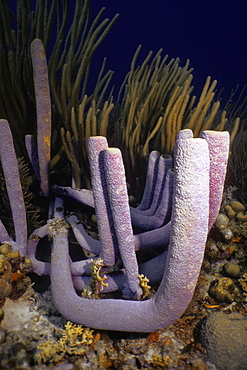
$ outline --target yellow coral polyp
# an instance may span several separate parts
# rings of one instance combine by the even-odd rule
[[[148,285],[149,279],[142,274],[139,274],[138,276],[140,285],[142,289],[143,293],[142,297],[143,299],[148,297],[150,294],[151,288],[152,287]]]
[[[104,261],[100,258],[96,258],[98,259],[93,260],[90,268],[91,269],[92,279],[91,285],[94,295],[93,293],[94,298],[98,299],[97,282],[101,283],[100,284],[100,290],[102,291],[104,286],[108,286],[108,283],[103,282],[107,279],[107,276],[105,275],[104,274],[102,278],[100,275],[101,268],[104,266]]]
[[[11,244],[10,244],[6,242],[5,242],[0,245],[0,255],[3,255],[8,258],[19,258],[20,256],[20,255],[19,251],[13,251]]]
[[[82,345],[89,345],[93,343],[93,329],[85,328],[80,325],[72,324],[69,320],[65,326],[64,332],[62,336],[58,341],[48,339],[48,340],[37,347],[38,351],[35,356],[38,363],[55,362],[62,360],[65,355],[68,354],[72,355],[73,354],[80,355],[85,353],[85,349]]]
[[[244,295],[247,295],[247,273],[244,273],[240,279],[239,280],[239,281],[241,285],[242,290],[244,291]]]

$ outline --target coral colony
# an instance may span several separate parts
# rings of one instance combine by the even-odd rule
[[[160,154],[156,151],[150,152],[144,193],[140,204],[135,208],[129,206],[125,174],[121,152],[118,148],[110,148],[105,137],[99,136],[89,137],[87,149],[91,174],[92,191],[68,186],[49,185],[50,137],[50,103],[47,97],[48,76],[42,42],[36,38],[32,43],[31,48],[34,73],[38,127],[37,134],[37,144],[32,136],[26,137],[26,144],[31,162],[40,181],[41,190],[52,199],[46,224],[35,230],[27,239],[27,229],[24,203],[12,137],[8,123],[5,119],[0,119],[0,156],[15,229],[14,242],[1,222],[0,225],[0,241],[9,243],[24,256],[26,255],[32,260],[33,271],[39,274],[50,274],[52,295],[55,304],[60,313],[70,321],[93,328],[122,331],[149,332],[161,329],[171,324],[181,316],[187,307],[193,295],[203,258],[207,235],[217,216],[221,201],[228,158],[229,140],[229,132],[204,131],[201,138],[194,138],[191,129],[180,130],[177,138],[174,153],[174,165],[170,156]],[[78,203],[95,208],[99,237],[98,241],[88,235],[76,214],[67,212],[64,201],[67,197]],[[40,240],[48,235],[52,241],[51,262],[44,262],[36,258],[36,249]],[[82,248],[91,254],[90,258],[73,261],[69,253],[69,237],[72,233]],[[157,291],[151,294],[149,285],[161,281]],[[110,293],[112,298],[99,299],[100,293]],[[114,291],[121,291],[121,298],[114,298]],[[153,254],[144,254],[152,248]]]

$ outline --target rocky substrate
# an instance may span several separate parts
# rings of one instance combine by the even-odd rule
[[[172,325],[162,331],[146,334],[102,331],[89,329],[66,321],[57,311],[53,304],[49,287],[49,279],[43,277],[38,281],[29,271],[28,261],[6,255],[2,260],[2,272],[3,288],[0,300],[0,369],[13,370],[45,369],[64,370],[112,369],[122,370],[145,369],[243,370],[247,369],[247,228],[245,209],[237,202],[233,203],[226,197],[221,213],[208,238],[205,257],[193,299],[183,316]]]

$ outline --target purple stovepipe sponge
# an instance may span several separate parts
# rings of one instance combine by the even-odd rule
[[[51,139],[51,107],[49,83],[48,70],[44,46],[40,39],[34,39],[31,44],[30,49],[33,68],[34,85],[36,105],[37,125],[37,142],[33,135],[26,135],[25,139],[27,151],[37,177],[40,182],[40,186],[43,194],[48,197],[49,193],[49,169],[50,161]]]
[[[89,299],[78,296],[74,287],[72,275],[74,267],[69,254],[68,229],[69,225],[64,220],[63,204],[61,198],[56,198],[54,219],[49,227],[53,240],[51,260],[51,286],[54,303],[59,311],[68,319],[83,325],[100,329],[124,331],[149,332],[161,329],[171,324],[183,314],[193,295],[203,258],[205,245],[209,227],[216,217],[215,213],[220,204],[223,188],[217,189],[218,185],[224,182],[225,170],[228,154],[229,133],[221,133],[207,132],[206,136],[215,141],[216,152],[214,157],[215,162],[210,154],[211,146],[202,138],[193,138],[192,130],[184,130],[179,132],[174,152],[174,184],[170,233],[170,240],[167,252],[163,252],[160,259],[163,264],[163,275],[158,291],[150,298],[144,301],[117,299]],[[126,212],[126,185],[121,171],[110,173],[107,164],[107,156],[111,157],[111,168],[117,168],[113,158],[116,153],[116,149],[103,148],[95,158],[93,162],[97,169],[99,158],[103,158],[105,169],[105,177],[107,197],[106,210],[112,214],[112,225],[115,231],[114,237],[117,239],[118,247],[111,251],[109,255],[117,254],[119,249],[121,255],[128,252],[122,238],[130,241],[131,255],[133,257],[133,234],[128,225],[125,230],[125,215],[129,226],[129,216]],[[160,267],[157,258],[151,260],[151,265],[144,268],[148,276],[149,272]],[[83,261],[78,261],[80,270]],[[133,282],[132,277],[128,277],[127,281]],[[120,158],[117,150],[117,163]],[[218,176],[217,181],[210,177]],[[212,204],[213,212],[208,207]],[[103,186],[99,182],[96,186]],[[96,196],[93,201],[98,202]],[[218,196],[213,197],[216,191]],[[222,156],[218,155],[223,150]],[[149,207],[152,202],[148,201]],[[127,264],[133,263],[129,260]],[[121,215],[121,206],[123,210]]]
[[[226,174],[228,158],[229,144],[230,139],[229,132],[225,131],[224,132],[210,131],[209,130],[202,133],[202,137],[207,141],[209,149],[210,159],[210,200],[209,207],[210,211],[209,216],[209,230],[210,230],[218,214],[220,207],[224,186],[224,182]]]
[[[10,128],[8,121],[4,119],[0,119],[0,156],[7,192],[11,209],[15,234],[15,241],[11,238],[2,222],[0,220],[0,242],[9,242],[13,247],[13,249],[18,251],[22,256],[26,256],[27,236],[27,226],[25,206],[18,168],[18,164],[15,152],[13,140]]]
[[[138,232],[142,231],[155,229],[160,227],[170,218],[172,206],[172,197],[174,178],[174,173],[172,169],[172,158],[168,155],[160,155],[156,160],[157,164],[151,171],[153,153],[157,154],[154,150],[150,155],[148,170],[148,177],[152,177],[152,179],[147,179],[143,199],[149,199],[144,210],[144,201],[141,202],[139,206],[135,208],[131,207],[130,209],[131,213],[132,224]]]
[[[37,142],[33,135],[26,135],[26,146],[29,157],[40,183],[41,189],[45,196],[49,196],[49,172],[50,156],[51,134],[51,107],[49,86],[48,71],[43,43],[38,39],[34,39],[31,44],[31,54],[33,69],[35,97],[36,101],[37,123]],[[11,243],[14,249],[19,251],[22,256],[26,255],[27,239],[27,228],[26,215],[16,156],[11,132],[8,122],[2,118],[0,125],[1,132],[0,139],[0,153],[3,171],[13,219],[15,234],[15,240],[14,242],[0,220],[0,242],[5,241]]]

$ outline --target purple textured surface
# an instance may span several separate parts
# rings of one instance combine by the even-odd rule
[[[109,147],[106,138],[98,136],[88,138],[88,154],[90,166],[91,174],[91,181],[94,199],[95,199],[95,210],[100,238],[102,245],[102,251],[100,256],[104,261],[105,265],[110,266],[114,265],[115,261],[115,250],[117,247],[117,241],[116,241],[111,212],[109,204],[109,200],[107,195],[106,182],[104,171],[104,167],[103,158],[100,152]]]
[[[215,131],[208,131],[210,130],[202,132],[202,138],[206,140],[208,144],[210,156],[210,185],[209,218],[209,230],[210,230],[217,217],[221,204],[224,187],[224,183],[226,174],[229,151],[229,147],[230,137],[228,131],[219,132]]]
[[[85,189],[75,189],[71,187],[68,187],[56,185],[52,185],[52,190],[56,195],[68,197],[77,201],[78,202],[91,207],[94,207],[94,200],[93,195],[91,190]]]
[[[163,175],[162,184],[158,186],[157,192],[158,192],[157,200],[154,202],[158,205],[151,207],[146,211],[140,211],[139,209],[131,208],[131,217],[133,225],[138,232],[142,231],[146,231],[154,229],[161,227],[164,223],[166,219],[170,220],[170,213],[171,215],[173,193],[174,181],[174,172],[170,169],[165,173],[161,171]],[[148,210],[150,212],[148,215]]]
[[[0,138],[0,154],[1,162],[3,170],[5,182],[10,204],[14,226],[15,234],[15,243],[12,243],[14,250],[18,250],[21,255],[26,256],[27,235],[27,226],[25,206],[23,196],[19,173],[17,160],[15,152],[13,140],[10,128],[7,120],[1,119],[0,122],[0,129],[1,133]],[[6,234],[2,227],[2,233],[3,231],[6,237]],[[0,238],[2,241],[2,235]]]
[[[38,244],[40,240],[41,239],[46,236],[49,235],[49,225],[47,222],[47,224],[35,230],[30,236],[28,240],[27,247],[27,254],[32,263],[32,271],[38,274],[39,275],[43,275],[50,274],[50,263],[46,262],[40,261],[36,258],[36,249]]]
[[[138,272],[138,266],[135,251],[133,233],[131,222],[125,174],[125,172],[121,152],[118,148],[109,148],[103,151],[105,170],[107,187],[112,214],[115,232],[116,232],[117,241],[120,254],[125,270],[128,286],[126,286],[123,292],[125,298],[135,295],[137,297],[143,293],[139,285]]]
[[[26,135],[25,138],[25,144],[30,161],[35,172],[35,174],[38,180],[40,181],[39,161],[38,157],[37,144],[35,139],[33,135]]]
[[[34,39],[31,44],[31,55],[33,68],[34,82],[34,86],[36,103],[37,125],[37,145],[39,162],[40,184],[42,192],[45,196],[49,196],[49,171],[50,157],[51,135],[51,106],[49,84],[47,62],[44,47],[42,41],[38,39]]]
[[[135,208],[131,208],[131,214],[138,214],[150,216],[154,215],[158,207],[159,207],[159,203],[161,199],[164,188],[165,181],[168,170],[172,168],[172,160],[171,156],[167,155],[162,155],[157,158],[158,164],[155,168],[156,173],[153,173],[152,176],[153,176],[152,181],[155,185],[153,195],[150,191],[150,198],[147,203],[150,203],[150,207],[142,211],[139,206]],[[149,158],[149,162],[152,161],[153,152],[151,152]],[[144,190],[143,199],[148,197]],[[158,153],[155,150],[154,153]],[[148,172],[151,170],[148,168]],[[146,185],[148,186],[147,180]],[[151,174],[148,175],[151,176]]]
[[[74,216],[73,214],[68,217],[67,221],[68,221],[73,231],[75,237],[77,241],[80,245],[81,247],[94,254],[99,255],[102,249],[102,245],[100,241],[93,238],[89,235],[88,235],[83,226],[75,215]]]
[[[68,231],[63,229],[54,236],[51,266],[51,281],[53,298],[57,308],[67,319],[87,326],[101,329],[126,331],[147,332],[159,330],[171,324],[182,315],[192,297],[199,273],[203,258],[208,229],[209,205],[209,152],[207,142],[202,139],[193,139],[190,130],[186,130],[179,134],[175,150],[175,184],[173,202],[173,208],[171,224],[171,235],[168,250],[164,255],[164,275],[159,288],[153,297],[145,301],[122,300],[116,299],[92,300],[81,298],[76,294],[71,276],[68,243]]]
[[[142,210],[146,210],[150,207],[152,202],[152,198],[154,194],[154,190],[155,188],[158,170],[158,166],[160,154],[158,151],[152,151],[149,156],[148,167],[146,177],[146,181],[144,191],[141,202],[137,208],[137,209]]]

